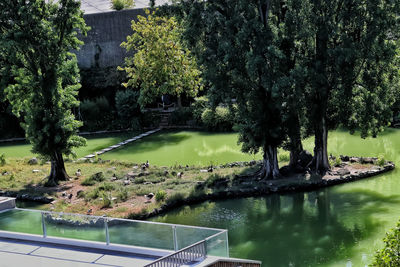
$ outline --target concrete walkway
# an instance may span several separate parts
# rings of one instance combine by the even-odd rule
[[[119,143],[103,149],[92,154],[86,156],[81,159],[82,160],[95,158],[97,153],[98,157],[99,156],[114,149],[120,148],[121,147],[125,145],[140,139],[148,136],[157,132],[161,130],[161,128],[158,128],[150,131],[148,131],[130,139],[128,139]]]
[[[96,250],[85,250],[80,248],[64,246],[58,246],[40,243],[20,241],[4,239],[0,239],[0,267],[20,266],[39,267],[47,266],[68,267],[90,267],[102,266],[117,267],[139,267],[152,262],[155,258],[146,258],[145,256],[117,253],[111,254]]]

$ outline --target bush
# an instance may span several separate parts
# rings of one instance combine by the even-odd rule
[[[167,194],[164,190],[160,190],[156,193],[155,198],[157,202],[160,202],[166,199]]]
[[[386,234],[386,236],[383,241],[385,245],[384,248],[379,251],[376,252],[374,261],[372,265],[371,266],[387,267],[394,266],[400,266],[400,256],[399,258],[400,252],[400,223],[398,223],[396,227]]]
[[[221,186],[225,184],[228,178],[219,176],[218,174],[213,174],[209,176],[205,182],[205,185],[210,188],[213,187]]]
[[[113,126],[114,116],[112,109],[107,99],[103,96],[94,99],[93,101],[88,99],[81,101],[80,106],[80,112],[81,118],[84,124],[83,129],[90,131],[99,130],[109,129],[111,124]]]
[[[87,186],[91,186],[95,184],[97,182],[101,182],[105,180],[104,174],[101,172],[97,173],[96,173],[91,176],[84,179],[81,183],[81,185]]]
[[[202,122],[202,115],[205,109],[208,107],[209,103],[208,98],[204,96],[202,97],[195,98],[195,102],[191,105],[193,117],[196,121],[197,124],[201,124]]]
[[[377,161],[377,165],[381,167],[383,167],[385,164],[385,160],[383,156],[379,156]],[[1,159],[0,161],[1,162]],[[1,163],[0,164],[1,166]]]
[[[125,8],[130,8],[134,6],[134,1],[132,0],[112,0],[112,9],[117,10],[121,10]]]
[[[169,123],[172,125],[187,125],[188,121],[193,120],[193,116],[192,109],[188,107],[182,107],[172,112],[169,118]]]
[[[102,208],[108,208],[112,206],[112,198],[110,193],[107,193],[103,191],[100,194],[101,199],[102,197]]]
[[[5,154],[1,153],[3,154],[0,154],[0,166],[4,166],[6,163]]]
[[[174,194],[173,194],[168,197],[166,201],[168,205],[169,204],[174,204],[180,202],[184,200],[185,196],[183,193],[178,192]]]
[[[121,188],[117,193],[117,197],[118,201],[123,202],[127,200],[128,198],[128,192],[125,188]]]
[[[121,127],[128,127],[134,129],[140,129],[141,127],[140,118],[141,114],[140,107],[138,103],[138,99],[140,94],[140,91],[127,90],[123,91],[119,91],[116,93],[115,100],[116,107],[119,119],[121,120]]]
[[[232,128],[234,124],[234,117],[229,108],[225,107],[221,107],[219,106],[214,111],[209,108],[206,108],[203,112],[201,117],[202,121],[202,122],[207,129],[213,131],[232,131]]]

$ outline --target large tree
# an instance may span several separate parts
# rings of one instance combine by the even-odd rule
[[[139,103],[143,107],[147,104],[153,102],[155,98],[167,94],[180,96],[181,94],[185,94],[189,96],[195,96],[201,88],[200,70],[198,68],[196,60],[185,46],[181,38],[181,30],[177,21],[172,17],[163,17],[157,16],[152,12],[146,11],[148,16],[138,16],[137,22],[132,21],[133,34],[127,37],[127,41],[120,45],[130,51],[134,51],[135,55],[126,57],[124,70],[127,72],[128,82],[123,85],[127,87],[140,87]]]
[[[370,134],[375,135],[391,120],[390,107],[398,75],[395,62],[399,7],[398,1],[382,0],[345,1],[307,0],[303,1],[293,0],[213,1],[181,0],[186,31],[185,36],[198,55],[205,67],[205,77],[212,85],[210,92],[211,98],[218,102],[235,97],[238,101],[240,120],[240,140],[245,151],[257,152],[261,147],[264,151],[264,174],[268,177],[275,177],[277,173],[277,163],[267,163],[275,158],[269,151],[276,151],[276,147],[282,144],[285,135],[290,137],[285,146],[291,150],[291,165],[295,165],[302,148],[300,131],[302,126],[315,135],[314,158],[311,167],[321,174],[330,168],[327,151],[328,129],[343,124],[353,131],[357,128],[361,128],[362,138]]]
[[[75,55],[70,52],[78,48],[82,43],[77,37],[78,33],[86,34],[87,30],[80,7],[80,1],[72,0],[60,0],[56,2],[41,0],[5,0],[0,2],[0,45],[4,65],[0,66],[1,88],[5,91],[7,98],[13,106],[13,112],[24,119],[23,125],[27,138],[33,145],[33,152],[51,160],[51,171],[47,181],[47,185],[55,185],[58,181],[68,179],[64,164],[63,156],[73,153],[72,148],[85,144],[85,139],[76,135],[81,123],[75,119],[71,109],[79,105],[77,94],[80,87],[79,80],[79,72]]]

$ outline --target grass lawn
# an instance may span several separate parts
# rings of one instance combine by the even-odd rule
[[[120,133],[116,134],[112,134],[92,136],[84,136],[87,140],[87,146],[78,148],[75,151],[78,157],[82,157],[110,146],[137,135],[139,133]],[[8,159],[12,159],[28,157],[33,157],[34,155],[31,151],[31,145],[24,142],[14,142],[8,143],[0,144],[0,154],[4,153],[7,160]]]

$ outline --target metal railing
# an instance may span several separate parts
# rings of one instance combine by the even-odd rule
[[[15,232],[26,234],[33,234],[40,235],[44,238],[52,237],[72,239],[88,241],[100,242],[106,245],[124,245],[155,249],[160,249],[166,253],[177,252],[168,255],[185,255],[191,259],[198,254],[209,252],[213,255],[218,254],[222,256],[229,256],[228,242],[227,237],[227,231],[222,229],[191,226],[145,221],[122,219],[69,213],[23,209],[16,208],[1,213],[0,220],[0,231]],[[199,249],[200,244],[206,244],[203,250]],[[193,246],[195,250],[185,251]],[[184,254],[179,254],[182,250]]]
[[[220,245],[220,242],[216,242],[216,244],[210,244],[210,241],[219,237],[223,234],[226,239],[226,242],[224,246],[226,250],[227,254],[223,256],[229,257],[229,248],[228,241],[227,230],[225,230],[221,233],[215,234],[196,243],[186,247],[169,255],[167,255],[161,258],[156,260],[151,263],[144,266],[145,267],[179,267],[186,264],[194,262],[199,262],[205,259],[208,254],[208,247],[216,246]]]
[[[196,243],[169,255],[163,257],[151,263],[144,266],[145,267],[178,267],[192,262],[201,261],[207,256],[207,252],[206,239]]]

